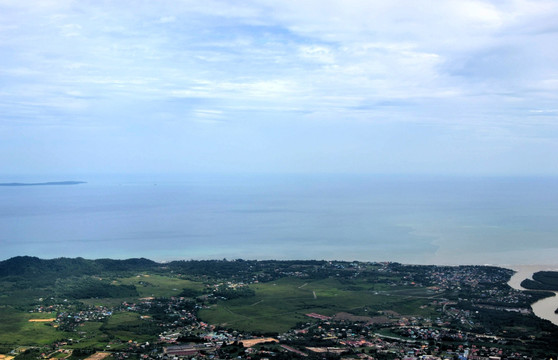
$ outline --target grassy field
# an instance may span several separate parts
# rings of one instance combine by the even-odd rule
[[[53,292],[48,289],[10,289],[8,284],[0,284],[10,290],[0,295],[0,343],[8,346],[15,345],[38,345],[47,344],[60,339],[68,338],[81,339],[74,347],[102,347],[109,341],[107,333],[123,341],[133,340],[140,341],[152,340],[152,336],[142,334],[142,326],[146,323],[135,313],[119,313],[112,315],[101,330],[102,322],[87,322],[78,328],[80,336],[75,333],[67,333],[59,331],[47,322],[29,322],[30,319],[44,319],[53,318],[57,314],[31,313],[14,308],[27,308],[40,303],[39,298]],[[134,302],[143,297],[169,297],[178,295],[185,288],[191,289],[201,292],[205,286],[201,283],[164,276],[144,274],[144,275],[122,278],[117,278],[113,281],[113,285],[135,285],[140,297],[130,298],[103,298],[81,299],[80,301],[87,305],[102,305],[110,307],[117,306],[125,302]]]
[[[129,340],[141,342],[149,341],[153,341],[153,336],[142,334],[141,328],[147,323],[141,319],[139,313],[127,312],[117,313],[110,317],[107,323],[103,327],[104,331],[123,341],[129,341]]]
[[[30,306],[37,303],[39,298],[44,297],[53,292],[46,289],[37,288],[21,289],[10,289],[10,285],[4,283],[0,283],[0,287],[3,291],[0,297],[0,307],[5,305],[21,307],[21,308]]]
[[[135,286],[139,294],[139,298],[156,297],[170,297],[178,295],[184,288],[195,290],[200,292],[205,288],[202,283],[165,276],[148,274],[137,275],[137,276],[122,278],[116,278],[111,283],[115,285],[131,285]],[[82,299],[80,301],[88,305],[102,305],[110,307],[119,305],[123,302],[136,302],[138,298],[97,298],[93,299]]]
[[[141,297],[165,297],[176,296],[185,288],[187,288],[199,291],[203,290],[204,286],[202,283],[171,277],[156,275],[145,274],[132,277],[116,279],[112,284],[119,285],[135,285]]]
[[[124,347],[127,342],[131,340],[140,342],[153,341],[153,336],[145,335],[141,335],[141,329],[146,321],[140,319],[140,314],[131,312],[116,313],[110,317],[107,323],[97,322],[87,322],[80,326],[79,331],[82,335],[77,342],[72,345],[72,348],[94,348],[98,350],[105,349],[107,344],[112,340],[120,340],[125,344],[112,344],[111,349],[113,350]],[[76,335],[74,332],[74,339]]]
[[[104,347],[108,341],[108,336],[100,331],[100,329],[103,323],[90,321],[91,322],[86,322],[80,327],[79,331],[83,334],[79,341],[73,344],[71,348],[95,348],[99,349]],[[74,337],[76,336],[74,333]]]
[[[309,281],[293,278],[284,278],[274,282],[253,285],[250,287],[256,291],[256,296],[219,302],[210,308],[201,311],[200,316],[206,322],[244,330],[268,332],[281,332],[287,330],[298,322],[311,320],[305,314],[313,312],[329,316],[342,311],[363,314],[365,309],[370,313],[383,310],[392,310],[405,315],[430,315],[436,313],[428,305],[432,300],[429,293],[424,289],[393,288],[389,291],[380,291],[358,290],[358,284],[350,284],[349,288],[356,290],[347,290],[348,286],[335,279],[329,279]]]
[[[125,298],[102,298],[84,299],[80,299],[79,301],[87,305],[95,306],[99,306],[114,307],[119,305],[123,303],[124,302],[135,302],[137,299],[137,297],[127,297]]]
[[[44,313],[27,313],[18,311],[12,308],[4,307],[0,309],[0,344],[35,345],[41,345],[50,343],[54,341],[68,337],[68,334],[57,330],[54,327],[50,326],[50,322],[33,322],[28,320],[54,318],[56,314]]]

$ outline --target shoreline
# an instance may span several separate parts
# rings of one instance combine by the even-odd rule
[[[554,271],[558,272],[558,263],[554,264],[521,264],[473,263],[458,263],[454,264],[439,262],[424,263],[420,262],[409,262],[393,260],[360,260],[352,258],[307,258],[287,257],[283,258],[259,257],[246,257],[246,258],[222,255],[217,256],[181,257],[161,257],[144,255],[128,256],[89,256],[80,254],[63,256],[43,257],[33,254],[26,254],[22,255],[16,255],[0,258],[0,262],[6,261],[15,258],[23,258],[28,257],[43,260],[54,260],[62,258],[70,259],[79,258],[93,261],[103,259],[122,261],[138,259],[145,259],[160,264],[164,264],[176,261],[234,261],[238,260],[247,261],[314,261],[338,262],[379,263],[397,263],[407,266],[429,266],[450,267],[471,266],[496,267],[511,270],[515,272],[507,284],[518,290],[529,290],[520,287],[521,281],[527,278],[531,278],[533,273],[540,271]],[[519,273],[526,276],[519,281],[515,281],[513,286],[510,283]]]

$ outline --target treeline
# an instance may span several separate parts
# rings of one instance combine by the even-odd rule
[[[137,297],[139,295],[134,285],[114,285],[102,280],[89,277],[84,277],[80,278],[57,279],[55,287],[56,292],[59,297],[77,299],[100,298],[116,298]]]
[[[135,336],[140,335],[144,335],[155,336],[161,333],[161,327],[154,322],[145,321],[140,323],[126,323],[114,325],[110,325],[105,322],[99,329],[104,333],[110,338],[114,337],[114,333],[123,332],[127,332]]]
[[[213,294],[214,296],[219,297],[225,298],[230,300],[231,299],[250,297],[251,297],[255,296],[255,292],[254,290],[247,287],[241,287],[236,289],[230,288],[220,288],[214,291]]]
[[[265,280],[272,280],[282,276],[280,272],[306,270],[310,268],[318,268],[324,265],[326,261],[316,260],[243,260],[244,259],[228,260],[224,259],[222,260],[199,260],[175,261],[165,264],[167,268],[179,273],[200,276],[215,278],[225,278],[250,279],[256,276],[261,276],[265,274]]]

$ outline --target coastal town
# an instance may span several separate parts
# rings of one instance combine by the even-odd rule
[[[215,264],[223,274],[210,277],[204,275],[204,287],[197,290],[172,288],[178,294],[171,296],[144,296],[137,299],[102,305],[74,299],[39,298],[29,313],[57,331],[70,336],[41,346],[16,346],[3,356],[19,359],[77,359],[105,357],[112,359],[440,359],[540,359],[555,357],[555,337],[558,333],[558,327],[535,317],[529,305],[542,297],[541,293],[514,290],[505,283],[513,272],[503,268],[474,266],[458,266],[452,267],[403,265],[396,263],[379,263],[335,262],[258,264],[244,261],[225,261]],[[268,300],[257,295],[266,285],[275,289],[287,280],[316,300],[325,292],[309,289],[320,281],[333,281],[346,284],[357,295],[356,286],[372,277],[383,286],[367,293],[382,299],[402,298],[407,302],[420,300],[420,306],[413,310],[402,311],[388,301],[381,305],[368,305],[357,309],[329,307],[307,312],[295,309],[298,321],[285,331],[262,331],[275,319],[269,318],[250,329],[240,323],[235,327],[234,317],[243,316],[234,304],[248,303],[254,308]],[[157,278],[141,272],[133,277],[139,286],[151,286]],[[215,321],[212,312],[222,308],[231,315],[231,322]],[[201,279],[199,274],[184,274],[171,271],[172,280]],[[224,270],[231,267],[245,269],[226,275]]]

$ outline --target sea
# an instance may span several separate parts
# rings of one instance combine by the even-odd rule
[[[0,186],[0,260],[22,255],[46,258],[71,257],[121,259],[143,257],[162,262],[180,259],[313,259],[357,261],[390,261],[408,264],[481,265],[558,264],[558,177],[462,176],[310,174],[186,174],[182,175],[92,175],[78,177],[58,176],[0,176],[0,182],[86,181],[80,185]]]

